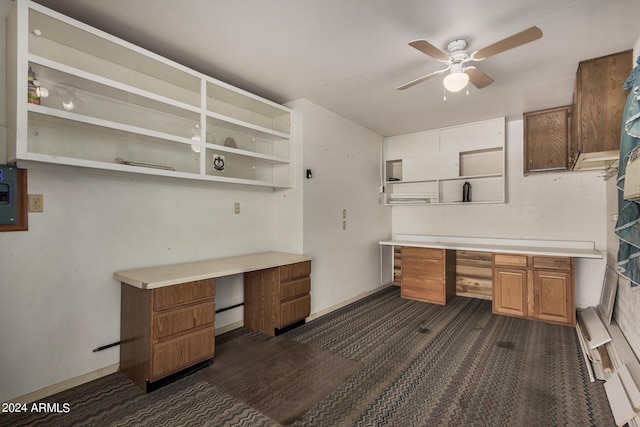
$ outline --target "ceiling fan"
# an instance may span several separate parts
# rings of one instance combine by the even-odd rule
[[[446,89],[451,92],[461,91],[470,82],[479,89],[483,88],[493,83],[493,79],[472,65],[464,65],[471,61],[481,61],[495,55],[541,38],[543,34],[539,27],[533,26],[523,31],[506,38],[482,49],[469,53],[465,50],[467,46],[467,41],[463,39],[454,40],[447,45],[447,54],[425,40],[416,40],[409,43],[410,46],[447,65],[447,67],[418,78],[398,87],[397,90],[403,90],[436,76],[444,74],[449,71],[443,82]]]

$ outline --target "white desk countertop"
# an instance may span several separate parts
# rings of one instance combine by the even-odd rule
[[[279,252],[265,252],[255,254],[208,260],[158,266],[118,272],[114,272],[114,278],[119,281],[143,289],[151,289],[193,281],[221,277],[269,268],[298,263],[311,260],[311,257],[295,254]]]
[[[594,249],[594,242],[580,241],[537,240],[460,237],[454,236],[399,235],[392,240],[380,241],[379,244],[383,246],[407,246],[446,249],[489,252],[531,255],[558,256],[581,258],[603,259],[603,255]]]

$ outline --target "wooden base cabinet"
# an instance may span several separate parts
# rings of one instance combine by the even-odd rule
[[[552,323],[574,326],[576,321],[573,266],[573,259],[568,257],[531,256],[506,254],[494,254],[494,270],[493,313],[527,318]]]
[[[310,283],[311,261],[304,262],[244,273],[244,326],[274,337],[277,329],[281,329],[305,319],[310,313]]]
[[[214,354],[214,342],[215,292],[214,279],[208,279],[148,290],[139,288],[123,283],[121,287],[121,325],[120,370],[142,389],[146,391],[149,384],[189,367],[213,358]]]
[[[455,274],[456,262],[455,251],[443,249],[402,247],[402,255],[401,298],[443,305],[455,296]]]

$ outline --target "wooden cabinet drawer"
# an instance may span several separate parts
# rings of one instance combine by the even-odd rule
[[[184,283],[182,284],[157,288],[152,290],[153,310],[156,311],[175,306],[188,303],[202,299],[211,298],[215,296],[215,292],[214,279],[202,280]]]
[[[153,339],[156,340],[166,339],[178,334],[184,333],[192,329],[200,328],[206,326],[213,326],[215,315],[215,303],[212,301],[201,304],[153,316]]]
[[[280,300],[283,301],[297,297],[302,296],[309,294],[310,290],[310,277],[307,276],[301,279],[296,280],[280,284]]]
[[[444,249],[425,248],[409,247],[402,247],[402,258],[407,257],[422,258],[436,260],[444,260]]]
[[[275,327],[282,328],[301,320],[305,319],[310,313],[310,296],[308,295],[303,296],[303,297],[281,303],[279,310],[279,321]]]
[[[538,256],[533,256],[533,267],[537,269],[544,269],[561,270],[570,271],[572,268],[572,258],[568,257],[560,257]]]
[[[494,254],[494,265],[510,266],[526,268],[528,266],[527,259],[527,255],[502,254]]]
[[[311,274],[311,261],[308,261],[299,263],[287,265],[279,267],[280,277],[280,281],[285,281],[301,277],[308,276]]]
[[[438,282],[407,279],[403,278],[401,290],[401,297],[409,299],[437,304],[445,304],[445,283],[442,281]]]
[[[212,358],[214,354],[214,328],[210,327],[179,338],[154,345],[152,349],[152,366],[150,382],[151,382],[199,362]]]
[[[445,270],[443,262],[438,260],[425,259],[409,258],[404,257],[402,277],[403,282],[409,279],[414,279],[434,281],[442,283],[445,277]]]

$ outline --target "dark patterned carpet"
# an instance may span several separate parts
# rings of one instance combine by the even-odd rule
[[[392,287],[284,334],[288,338],[360,363],[361,368],[296,421],[297,426],[615,426],[602,383],[589,383],[574,329],[491,314],[491,302],[458,297],[445,307],[400,299],[398,288]],[[48,414],[0,415],[0,424],[15,426],[82,426],[278,426],[276,422],[207,382],[200,371],[147,395],[120,374],[114,374],[50,397],[45,402],[70,403],[70,411],[65,414]],[[241,336],[265,341],[269,338],[242,328],[218,337],[219,344]]]

